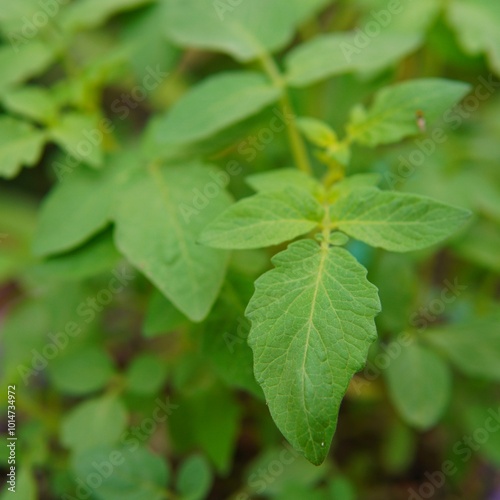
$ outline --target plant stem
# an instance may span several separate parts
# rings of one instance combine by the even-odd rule
[[[302,137],[297,127],[295,118],[296,116],[288,94],[285,81],[280,71],[275,62],[267,52],[263,51],[259,58],[263,68],[271,79],[274,85],[280,89],[282,93],[280,102],[284,116],[288,118],[285,121],[289,140],[296,165],[300,170],[309,175],[312,175],[312,170],[307,153],[307,150]]]

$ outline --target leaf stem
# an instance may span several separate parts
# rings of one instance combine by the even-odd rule
[[[286,82],[278,67],[272,57],[264,50],[259,57],[261,63],[263,68],[270,78],[275,86],[282,90],[280,102],[285,119],[285,123],[292,151],[297,167],[306,174],[312,175],[312,168],[310,164],[305,144],[296,124],[296,116],[287,91]]]

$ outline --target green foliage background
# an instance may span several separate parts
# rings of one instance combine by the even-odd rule
[[[16,386],[16,493],[4,486],[0,498],[129,500],[253,498],[337,500],[431,498],[494,499],[500,494],[500,287],[500,96],[500,3],[492,0],[19,0],[0,0],[0,315],[2,480],[8,472],[8,386]]]

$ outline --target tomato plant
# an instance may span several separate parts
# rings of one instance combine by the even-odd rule
[[[6,453],[4,498],[133,499],[274,498],[278,499],[497,498],[500,439],[499,229],[500,219],[499,134],[500,10],[494,0],[389,0],[21,0],[3,3],[0,15],[0,205],[1,351]]]

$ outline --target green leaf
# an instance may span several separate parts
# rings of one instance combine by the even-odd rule
[[[478,377],[500,381],[500,365],[498,361],[500,357],[500,331],[498,327],[500,320],[500,314],[496,312],[489,315],[446,327],[440,328],[434,328],[425,333],[425,339],[432,345],[441,351],[462,371],[469,376]]]
[[[203,456],[199,455],[194,455],[182,463],[177,478],[176,486],[178,492],[183,500],[203,500],[211,489],[212,481],[212,474],[209,465]]]
[[[200,242],[206,245],[218,248],[233,249],[247,249],[271,246],[293,239],[298,236],[308,232],[317,227],[323,216],[324,210],[316,199],[306,191],[293,188],[289,188],[285,191],[280,191],[261,193],[239,201],[224,212],[203,231],[200,238]]]
[[[290,443],[316,465],[322,463],[326,456],[336,427],[339,408],[352,376],[364,366],[369,347],[376,337],[374,318],[380,309],[376,288],[366,280],[366,271],[345,249],[320,247],[310,239],[291,244],[288,249],[272,259],[276,267],[257,280],[255,292],[248,306],[246,315],[253,322],[248,341],[254,352],[254,368],[257,380],[262,385],[272,416],[278,427]]]
[[[46,137],[44,133],[31,125],[25,122],[6,116],[0,116],[0,177],[12,178],[16,176],[23,166],[33,166],[39,161]]]
[[[167,373],[167,368],[165,362],[163,362],[156,356],[148,354],[144,354],[135,358],[127,369],[126,379],[127,389],[132,392],[140,394],[153,394],[157,392],[164,383]]]
[[[102,24],[109,18],[119,12],[129,10],[135,9],[153,1],[151,0],[79,0],[81,1],[70,3],[64,10],[60,22],[63,27],[70,31],[89,29],[94,28]]]
[[[11,44],[0,46],[0,66],[2,70],[0,74],[0,91],[37,75],[46,69],[52,61],[54,57],[55,51],[51,48],[37,40],[30,39],[28,44],[25,37],[17,34],[11,34]]]
[[[80,404],[73,409],[65,416],[61,426],[61,443],[66,447],[77,453],[87,450],[100,445],[115,444],[125,430],[127,423],[127,412],[123,404],[117,397],[105,395],[99,398],[88,400]]]
[[[372,72],[379,71],[397,62],[408,54],[417,49],[421,42],[421,36],[413,34],[383,33],[370,40],[370,43],[362,48],[359,47],[359,32],[339,33],[318,36],[310,41],[300,45],[289,54],[285,61],[287,69],[286,79],[291,86],[301,87],[313,84],[335,75],[351,72]]]
[[[317,146],[325,148],[337,143],[337,135],[330,126],[326,123],[316,119],[307,117],[303,117],[298,119],[297,120],[297,125],[302,132],[309,141]]]
[[[421,430],[427,430],[436,424],[442,416],[447,407],[451,397],[452,387],[452,379],[451,372],[445,361],[438,355],[429,349],[419,345],[415,339],[412,343],[401,346],[400,342],[394,345],[402,351],[393,358],[384,373],[387,379],[389,394],[401,417],[409,424]],[[387,349],[392,353],[390,344]]]
[[[233,396],[229,391],[221,387],[213,386],[207,389],[201,389],[186,396],[179,402],[179,408],[169,417],[169,423],[171,438],[179,451],[188,451],[195,448],[201,449],[214,465],[219,472],[223,474],[229,472],[239,427],[240,409]]]
[[[206,138],[258,112],[274,102],[279,98],[281,91],[269,83],[264,75],[254,72],[240,71],[220,73],[206,79],[186,93],[171,109],[164,120],[160,122],[157,129],[161,140],[168,143],[177,144],[188,143]]]
[[[331,0],[274,0],[272,4],[265,0],[242,1],[237,4],[223,0],[168,0],[165,14],[165,25],[167,36],[176,43],[185,47],[192,47],[225,52],[242,61],[248,61],[257,58],[265,51],[275,51],[285,46],[292,38],[296,27]]]
[[[111,231],[105,231],[94,238],[81,247],[66,253],[50,257],[38,264],[28,269],[27,272],[33,279],[48,281],[76,281],[91,277],[110,270],[119,262],[121,256],[116,249],[112,238]]]
[[[373,104],[368,111],[353,111],[347,129],[351,138],[364,145],[371,146],[396,142],[408,136],[417,135],[421,132],[416,115],[421,112],[428,125],[440,118],[468,93],[471,88],[469,84],[442,79],[432,78],[429,79],[412,80],[384,88],[376,94]]]
[[[334,184],[330,189],[330,198],[336,199],[341,195],[345,195],[357,189],[365,187],[376,187],[380,183],[381,179],[380,174],[374,173],[369,173],[365,174],[357,174],[349,176]]]
[[[57,389],[59,391],[65,394],[80,395],[91,393],[104,388],[114,374],[114,369],[113,364],[106,352],[102,349],[96,346],[87,346],[82,348],[76,348],[64,355],[58,357],[48,365],[48,369],[51,381]]]
[[[375,188],[360,188],[339,199],[331,208],[331,214],[332,224],[341,231],[372,246],[384,248],[391,251],[405,252],[424,248],[435,244],[448,237],[461,228],[470,216],[469,211],[438,202],[426,197],[388,191],[381,191]]]
[[[274,170],[264,173],[251,175],[245,178],[245,182],[257,192],[264,192],[275,191],[278,189],[293,188],[304,189],[313,194],[320,192],[322,188],[320,183],[314,178],[295,168],[283,168],[285,169]]]
[[[79,166],[68,179],[63,181],[56,186],[44,200],[40,211],[39,222],[34,241],[34,252],[38,255],[46,255],[69,250],[79,245],[109,224],[113,197],[113,187],[111,183],[104,181],[102,172],[96,172],[88,169],[83,166]]]
[[[484,53],[488,58],[491,68],[495,71],[497,75],[500,75],[500,34],[498,28],[500,21],[500,5],[496,2],[489,0],[455,0],[447,6],[447,17],[449,22],[455,29],[456,33],[461,44],[467,53],[474,55]]]
[[[161,293],[155,289],[149,301],[148,306],[144,320],[143,329],[144,336],[148,338],[155,337],[163,334],[172,332],[178,328],[183,326],[188,323],[188,319]]]
[[[73,459],[73,468],[78,478],[89,478],[96,473],[96,464],[100,464],[103,472],[99,474],[100,486],[91,492],[98,500],[163,500],[165,496],[165,489],[168,485],[170,473],[167,463],[163,459],[142,447],[122,447],[118,448],[106,446],[101,446],[78,454]]]
[[[6,92],[2,97],[2,101],[6,108],[11,112],[19,114],[27,118],[43,124],[47,124],[52,122],[57,118],[58,106],[48,90],[39,86],[30,85],[26,86]]]
[[[180,166],[161,168],[155,166],[148,170],[148,174],[142,173],[131,183],[120,198],[115,217],[116,226],[115,239],[117,246],[130,262],[149,278],[176,307],[193,321],[200,321],[207,315],[219,292],[225,273],[228,256],[226,252],[209,249],[197,243],[197,239],[202,229],[226,208],[230,205],[230,198],[216,182],[218,171],[202,164],[194,163]],[[210,198],[202,193],[212,185],[216,191],[210,189]]]
[[[49,130],[50,137],[62,148],[69,154],[75,158],[93,167],[100,167],[103,161],[102,144],[104,137],[104,132],[100,130],[96,118],[76,113],[66,113],[54,127]]]

